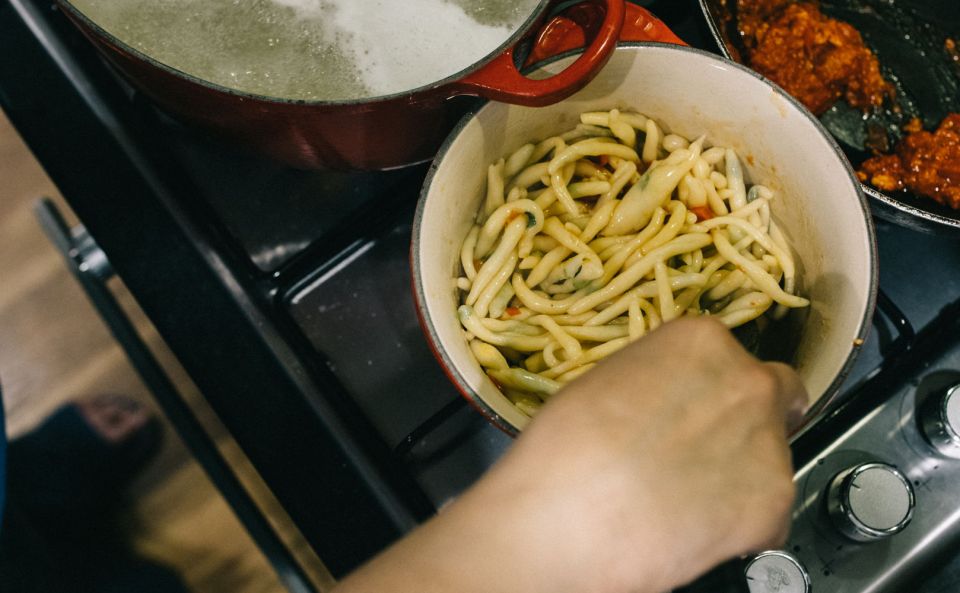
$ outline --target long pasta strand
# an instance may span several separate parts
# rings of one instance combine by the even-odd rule
[[[744,163],[730,148],[704,146],[705,136],[692,141],[664,129],[645,115],[616,110],[584,113],[576,128],[538,142],[529,142],[487,167],[487,186],[476,218],[459,251],[460,269],[452,280],[460,296],[459,319],[476,360],[523,413],[533,414],[554,391],[590,370],[604,358],[678,316],[711,315],[731,328],[771,313],[776,318],[792,308],[810,305],[808,300],[796,294],[798,268],[785,235],[770,214],[775,194],[765,185],[746,186]]]

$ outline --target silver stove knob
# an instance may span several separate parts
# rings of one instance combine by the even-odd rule
[[[903,530],[911,520],[915,502],[914,492],[910,483],[902,473],[894,467],[884,463],[875,462],[861,464],[843,471],[832,480],[828,490],[827,499],[828,512],[835,525],[844,536],[860,542],[871,542],[891,536]]]
[[[960,384],[953,386],[944,392],[929,397],[921,404],[918,415],[924,436],[938,452],[948,457],[960,458]]]
[[[750,593],[809,593],[811,586],[810,578],[805,568],[799,560],[786,552],[778,551],[768,551],[760,554],[751,560],[745,568],[745,575]]]

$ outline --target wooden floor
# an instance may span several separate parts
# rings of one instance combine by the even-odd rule
[[[124,393],[150,403],[150,396],[60,258],[39,228],[32,211],[33,201],[42,196],[53,197],[64,207],[53,186],[0,111],[0,377],[3,383],[9,437],[16,438],[68,400],[105,392]],[[127,513],[135,547],[145,555],[177,569],[194,593],[271,593],[283,591],[277,577],[210,482],[173,433],[169,429],[162,452],[133,486]],[[274,521],[322,591],[333,582],[293,528],[243,458],[194,391],[190,392],[195,409],[214,433],[225,455],[240,469],[246,483]],[[128,293],[118,284],[113,288],[183,391],[193,389],[190,385]]]

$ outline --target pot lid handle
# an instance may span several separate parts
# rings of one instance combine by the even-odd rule
[[[484,66],[454,84],[454,90],[460,94],[478,95],[488,99],[527,106],[545,106],[562,100],[584,87],[605,64],[616,47],[624,22],[625,9],[624,0],[587,0],[566,11],[587,11],[595,15],[602,11],[603,17],[590,44],[576,61],[560,73],[545,79],[536,80],[527,78],[519,72],[514,61],[515,45]],[[541,43],[553,23],[560,17],[556,17],[548,22],[537,36],[537,46]],[[575,46],[583,46],[582,41]]]

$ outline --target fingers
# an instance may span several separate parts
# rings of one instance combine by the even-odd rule
[[[776,393],[778,405],[786,424],[788,433],[799,427],[803,420],[805,412],[809,406],[809,395],[799,376],[792,368],[785,364],[776,362],[764,363],[768,370],[775,376],[777,383]]]
[[[768,453],[762,470],[764,474],[765,496],[763,503],[751,505],[754,510],[753,536],[745,539],[741,548],[735,553],[740,554],[778,548],[785,542],[791,523],[790,513],[796,493],[793,478],[792,456],[786,437],[802,423],[809,401],[808,394],[798,374],[790,366],[780,363],[760,363],[765,373],[774,378],[766,397],[774,397],[765,401],[775,404],[767,410],[771,415],[769,422],[780,423],[781,429],[761,433],[758,438],[762,439],[763,446],[758,449]]]
[[[725,326],[715,320],[707,318],[687,319],[688,326],[677,334],[696,334],[696,346],[722,351],[722,355],[713,354],[714,359],[724,364],[741,365],[743,369],[760,366],[764,372],[771,374],[774,380],[771,387],[776,401],[776,408],[785,423],[788,433],[799,427],[809,406],[809,395],[797,372],[791,366],[778,362],[760,362],[749,352],[742,345]],[[670,323],[676,325],[679,320]]]

